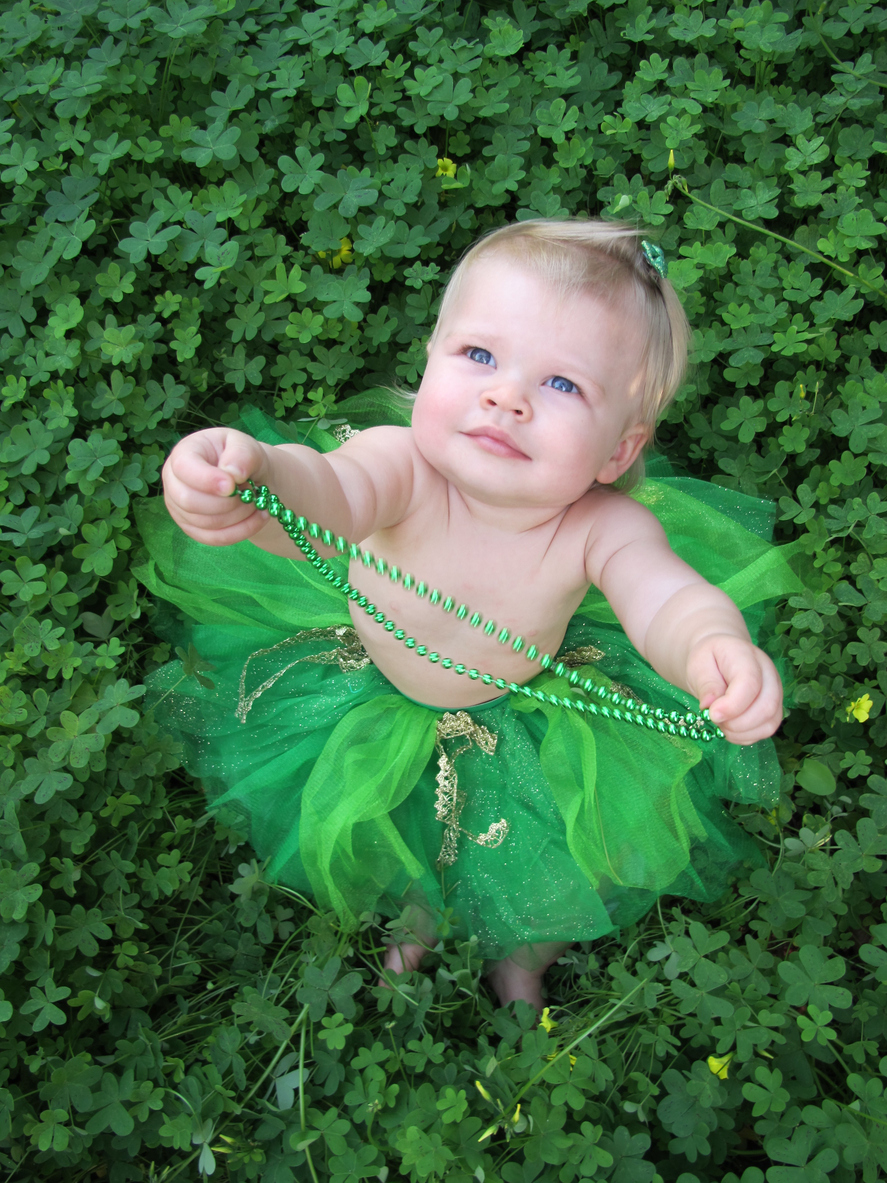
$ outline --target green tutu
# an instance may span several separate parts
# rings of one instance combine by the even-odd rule
[[[152,591],[179,611],[168,612],[163,631],[176,645],[191,645],[214,667],[210,689],[172,662],[151,675],[148,692],[162,724],[183,741],[185,767],[202,781],[210,804],[246,834],[272,879],[304,893],[352,927],[368,912],[395,918],[410,908],[411,923],[430,936],[445,916],[448,930],[461,939],[476,935],[481,953],[495,960],[536,942],[590,940],[639,919],[664,894],[709,901],[720,896],[739,864],[760,862],[758,847],[731,819],[723,800],[773,807],[781,773],[771,741],[740,749],[721,740],[706,744],[513,696],[450,712],[406,699],[370,662],[351,626],[345,599],[306,563],[269,554],[246,542],[225,549],[201,546],[177,530],[160,501],[143,503],[138,520],[151,558],[137,573]],[[803,586],[791,567],[792,551],[769,545],[769,506],[698,481],[650,478],[636,495],[661,519],[677,552],[737,602],[756,637],[765,621],[766,604]],[[656,707],[693,710],[692,698],[666,684],[632,648],[600,593],[592,588],[571,622],[559,656],[567,665]],[[249,412],[242,427],[268,443],[295,438],[257,412]],[[566,678],[541,672],[531,684],[557,694],[568,692]],[[337,446],[335,438],[315,428],[308,439],[323,452]]]

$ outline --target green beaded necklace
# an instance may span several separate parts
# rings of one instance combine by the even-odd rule
[[[557,662],[548,654],[539,655],[538,649],[504,627],[498,631],[495,623],[461,604],[457,608],[455,600],[379,558],[286,508],[266,486],[255,486],[251,480],[246,489],[236,491],[242,502],[254,505],[276,519],[308,561],[324,578],[409,649],[433,663],[497,689],[582,713],[631,723],[667,734],[708,742],[724,736],[721,730],[710,723],[707,710],[700,713],[666,711],[635,702]],[[447,612],[455,610],[456,616],[505,645],[510,642],[512,650],[559,677],[565,677],[570,685],[597,698],[597,702],[557,695],[490,675],[445,658],[409,636],[366,596],[336,572],[329,562],[316,551],[309,538],[315,539],[382,575],[387,574],[393,583],[398,583]]]

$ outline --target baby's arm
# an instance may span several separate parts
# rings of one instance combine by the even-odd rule
[[[268,514],[230,495],[250,478],[257,485],[267,485],[286,506],[352,541],[360,541],[378,529],[401,520],[407,514],[413,492],[415,451],[409,429],[386,427],[370,429],[357,435],[333,453],[322,455],[310,448],[296,444],[266,445],[239,431],[221,427],[205,430],[186,437],[173,449],[163,469],[164,496],[171,516],[191,538],[210,545],[228,545],[248,538],[262,548],[289,557],[297,557],[292,541]]]
[[[600,588],[615,611],[632,643],[665,679],[695,695],[731,742],[747,745],[774,733],[782,718],[782,686],[772,661],[752,643],[742,616],[732,601],[674,554],[658,521],[643,506],[618,495],[608,495],[597,516],[587,555],[587,575]]]

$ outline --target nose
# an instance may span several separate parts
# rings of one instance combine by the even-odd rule
[[[532,404],[523,387],[518,381],[508,380],[503,377],[487,386],[481,396],[481,404],[484,409],[490,410],[495,409],[512,414],[522,422],[528,422],[532,417]]]

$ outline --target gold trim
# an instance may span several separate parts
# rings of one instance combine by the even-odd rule
[[[458,788],[455,760],[475,743],[486,754],[491,755],[495,752],[497,736],[475,721],[467,711],[445,712],[438,723],[435,744],[438,755],[438,765],[436,799],[436,819],[446,824],[438,861],[439,866],[452,866],[458,857],[458,838],[460,833],[470,841],[485,848],[495,848],[501,845],[509,831],[509,823],[504,819],[494,822],[483,834],[474,834],[461,826],[459,820],[467,800],[466,794]],[[465,737],[467,741],[451,753],[447,753],[443,743],[444,739]]]
[[[347,625],[305,630],[270,647],[254,651],[247,659],[240,674],[238,703],[235,714],[240,722],[244,723],[251,708],[261,695],[275,684],[277,680],[299,663],[304,662],[327,664],[338,664],[342,672],[352,672],[364,668],[370,660],[356,631]],[[315,640],[339,642],[334,648],[318,653],[303,655],[290,662],[267,679],[247,696],[246,683],[248,668],[254,659]]]

